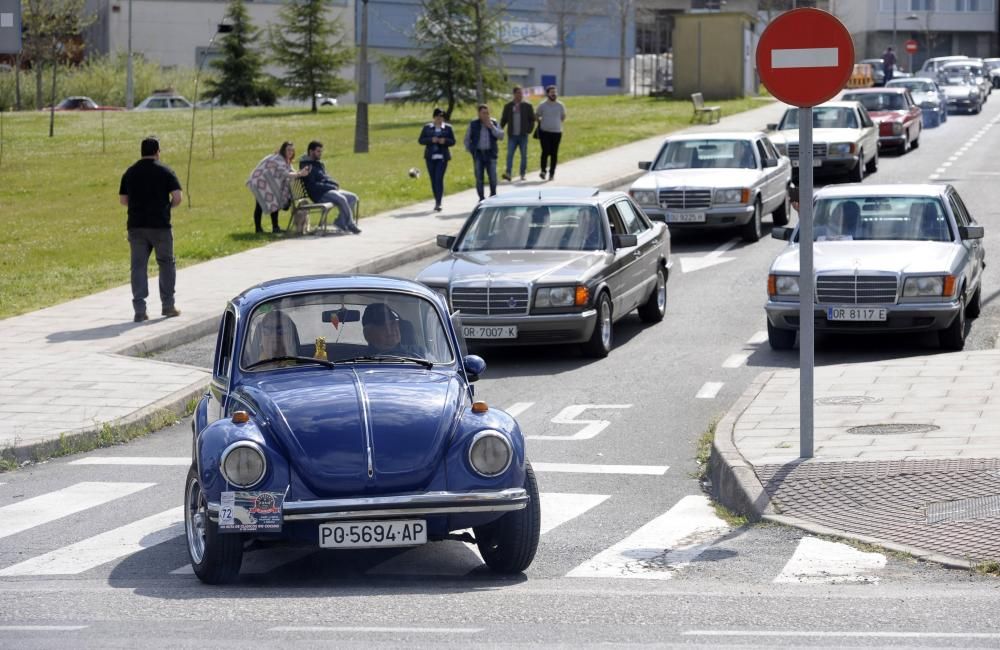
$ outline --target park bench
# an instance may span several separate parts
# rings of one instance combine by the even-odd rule
[[[291,228],[297,212],[305,212],[307,215],[312,212],[320,212],[320,219],[313,232],[325,234],[327,230],[327,219],[329,212],[336,207],[332,202],[316,203],[311,200],[306,191],[304,183],[301,178],[294,178],[290,181],[292,198],[289,222],[285,229],[291,233]],[[308,231],[308,227],[303,230],[303,234]]]
[[[693,113],[691,121],[702,121],[702,116],[708,116],[709,123],[718,122],[721,118],[721,106],[705,106],[704,101],[703,94],[699,92],[691,94],[691,98],[693,105]],[[715,119],[713,120],[713,115]]]

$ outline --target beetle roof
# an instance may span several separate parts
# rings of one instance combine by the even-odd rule
[[[330,291],[401,291],[415,294],[430,299],[435,297],[435,292],[415,281],[387,276],[365,275],[311,275],[276,279],[267,281],[246,289],[234,299],[234,303],[250,306],[287,294]]]

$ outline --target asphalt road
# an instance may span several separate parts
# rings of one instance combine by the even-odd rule
[[[0,477],[0,502],[46,498],[70,510],[80,483],[134,482],[133,493],[0,537],[0,647],[195,647],[257,644],[293,647],[384,645],[414,646],[636,644],[694,647],[1000,647],[1000,594],[996,580],[813,537],[774,525],[733,527],[716,518],[694,475],[697,442],[762,370],[797,366],[797,352],[773,352],[766,343],[764,309],[767,266],[785,243],[768,238],[747,246],[730,234],[674,232],[675,267],[668,284],[667,318],[651,328],[630,315],[615,328],[616,347],[605,361],[586,360],[575,349],[485,349],[488,369],[476,392],[493,407],[514,410],[529,439],[529,457],[539,470],[544,532],[534,564],[518,579],[499,579],[486,571],[474,550],[460,542],[443,542],[412,550],[338,552],[291,548],[267,548],[247,553],[240,583],[224,588],[202,586],[190,572],[178,513],[191,437],[187,421],[126,446],[46,463]],[[956,186],[978,221],[986,226],[987,261],[983,315],[970,324],[969,349],[993,348],[999,332],[998,275],[989,252],[1000,250],[996,183],[1000,134],[995,127],[976,135],[1000,115],[1000,94],[977,116],[954,116],[945,126],[924,131],[920,148],[904,156],[884,155],[879,172],[864,182],[923,182],[934,174]],[[817,365],[937,353],[934,335],[865,338],[819,337]],[[162,360],[208,367],[215,336],[160,354]],[[671,553],[647,553],[649,537],[676,534]],[[617,545],[635,560],[622,565],[604,552]],[[427,261],[396,268],[392,274],[412,278]],[[114,464],[109,458],[138,458],[135,464]],[[593,473],[608,465],[620,466],[612,473]],[[952,160],[972,137],[977,141]]]

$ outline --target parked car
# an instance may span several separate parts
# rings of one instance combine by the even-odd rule
[[[969,113],[977,114],[981,112],[984,100],[980,88],[971,75],[960,70],[948,70],[942,69],[938,74],[937,82],[946,95],[949,110],[953,112],[963,110]]]
[[[914,101],[908,89],[896,87],[885,87],[876,89],[855,89],[844,93],[841,98],[846,101],[857,101],[863,105],[870,116],[879,125],[879,136],[878,143],[880,148],[896,148],[905,153],[918,146],[923,123],[922,110]]]
[[[54,111],[119,111],[126,110],[122,107],[110,106],[104,106],[97,104],[94,100],[89,97],[83,96],[72,96],[66,98],[56,105]],[[50,106],[42,110],[52,110]]]
[[[947,121],[947,97],[934,80],[926,77],[914,77],[905,79],[893,80],[886,84],[886,88],[905,88],[909,90],[913,100],[922,108],[923,126],[933,128]]]
[[[155,93],[144,99],[134,110],[140,111],[149,110],[184,109],[192,109],[192,103],[181,95]]]
[[[856,101],[830,101],[813,108],[813,168],[818,175],[846,175],[850,181],[861,182],[866,173],[874,173],[878,167],[878,129],[865,108]],[[778,124],[769,124],[768,129],[777,150],[791,159],[793,170],[793,177],[797,177],[799,158],[798,133],[798,108],[788,108]]]
[[[651,219],[663,221],[674,227],[693,226],[715,228],[738,228],[744,240],[750,242],[760,240],[762,229],[761,221],[764,214],[772,214],[774,225],[786,225],[790,212],[788,190],[791,180],[791,164],[788,158],[780,154],[764,133],[736,133],[673,135],[665,140],[654,161],[639,162],[639,167],[649,172],[632,183],[629,193]]]
[[[652,222],[624,192],[606,192],[588,188],[549,188],[507,192],[481,202],[456,236],[438,236],[438,244],[450,252],[420,272],[417,279],[447,298],[451,309],[461,313],[462,334],[473,345],[530,345],[581,344],[586,355],[604,358],[614,345],[613,324],[637,308],[641,320],[653,324],[664,318],[667,300],[667,282],[671,267],[669,231],[664,223]]]
[[[977,86],[979,90],[983,103],[985,103],[992,89],[992,84],[980,60],[974,59],[966,59],[962,60],[947,62],[940,67],[939,73],[950,76],[958,74],[969,74]]]
[[[210,387],[196,408],[193,421],[192,461],[184,491],[186,541],[193,571],[204,583],[223,583],[237,578],[245,545],[255,539],[292,540],[324,548],[352,549],[412,546],[447,538],[452,531],[471,529],[486,565],[500,573],[520,573],[532,563],[539,537],[540,507],[536,483],[517,422],[506,413],[474,400],[473,384],[485,370],[485,362],[477,356],[460,356],[459,338],[440,295],[413,281],[378,276],[306,276],[272,281],[250,288],[227,304],[220,323]]]
[[[984,261],[983,232],[951,184],[926,184],[922,185],[870,185],[828,186],[816,192],[814,206],[815,324],[817,331],[852,333],[937,331],[942,348],[962,350],[966,335],[966,318],[976,318],[981,311]],[[771,236],[791,242],[769,267],[767,313],[769,343],[776,351],[793,347],[799,325],[799,229],[776,228]]]

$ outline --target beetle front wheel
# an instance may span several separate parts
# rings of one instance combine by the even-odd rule
[[[233,581],[238,575],[242,561],[243,545],[242,535],[237,533],[227,534],[219,534],[218,524],[209,519],[207,500],[202,490],[196,466],[192,466],[188,474],[185,490],[185,530],[189,557],[195,574],[203,582],[209,584],[221,584]]]
[[[529,463],[526,468],[526,474],[524,486],[529,496],[529,502],[525,508],[507,513],[499,519],[487,525],[476,527],[474,531],[479,551],[488,567],[498,573],[510,574],[523,572],[531,563],[536,552],[540,534],[540,506],[537,485],[532,468]]]

